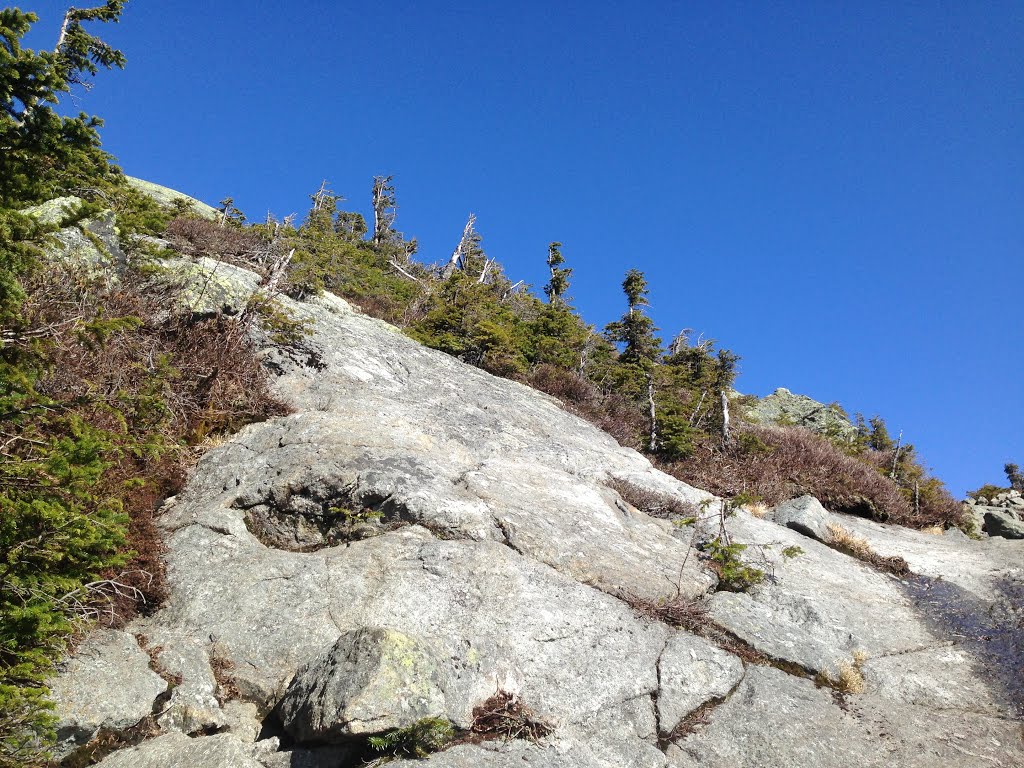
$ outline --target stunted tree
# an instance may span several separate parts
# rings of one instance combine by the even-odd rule
[[[481,247],[482,237],[475,229],[476,215],[470,213],[460,239],[447,264],[442,271],[442,277],[448,278],[456,271],[460,271],[465,274],[475,273],[479,268],[478,282],[485,283],[489,267],[490,261],[485,255]]]
[[[562,243],[553,241],[549,246],[547,262],[550,274],[550,281],[543,287],[549,303],[564,303],[563,297],[569,286],[569,278],[572,272],[572,268],[561,268],[564,261],[561,251]]]
[[[653,321],[641,309],[648,304],[646,297],[648,293],[647,283],[643,273],[635,269],[629,269],[621,286],[627,298],[628,309],[621,319],[606,325],[605,334],[609,340],[625,345],[618,358],[624,369],[626,387],[633,391],[638,400],[646,398],[649,420],[648,450],[657,450],[659,444],[655,385],[652,371],[661,353],[661,343],[655,332]]]
[[[605,330],[606,335],[611,341],[624,344],[620,357],[621,362],[651,364],[661,354],[661,343],[657,336],[653,321],[643,312],[643,307],[648,306],[647,296],[648,292],[647,283],[643,273],[635,269],[631,269],[626,274],[622,287],[627,299],[628,311],[621,319],[608,324]]]

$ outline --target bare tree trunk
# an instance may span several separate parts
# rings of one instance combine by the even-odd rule
[[[54,54],[59,54],[62,47],[63,47],[72,16],[76,9],[72,7],[68,9],[64,16],[59,34],[56,45],[54,49]]]
[[[389,265],[401,274],[417,283],[421,282],[418,278],[411,274],[400,266],[397,262],[393,260],[389,260]]]
[[[706,396],[708,390],[702,390],[701,396],[697,406],[691,415],[688,423],[692,426],[700,411]]]
[[[650,428],[650,433],[648,450],[652,452],[656,451],[658,447],[658,439],[656,413],[654,381],[652,373],[647,373],[647,391],[649,408]]]
[[[730,421],[728,399],[728,395],[724,389],[721,393],[722,423],[722,435],[723,445],[728,445],[731,439],[730,430]]]
[[[896,480],[896,476],[898,461],[901,449],[902,437],[902,430],[901,430],[898,437],[897,443],[895,448],[890,476],[890,479]]]
[[[521,280],[511,286],[504,292],[502,296],[502,300],[506,299],[513,295],[519,287],[523,286],[525,281]]]

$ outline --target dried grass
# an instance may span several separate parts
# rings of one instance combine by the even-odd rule
[[[473,710],[473,721],[470,732],[479,740],[498,739],[508,740],[515,739],[527,739],[535,743],[552,732],[552,727],[538,719],[534,715],[515,694],[500,690]]]
[[[896,556],[884,557],[873,551],[866,539],[857,536],[841,525],[830,523],[828,529],[830,538],[827,544],[832,547],[873,566],[881,570],[901,576],[910,573],[909,565],[903,558]]]

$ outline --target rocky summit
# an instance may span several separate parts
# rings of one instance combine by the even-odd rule
[[[249,426],[202,457],[184,490],[160,513],[171,596],[160,609],[120,630],[99,630],[80,643],[52,688],[60,723],[59,757],[68,762],[102,741],[102,768],[333,768],[389,759],[393,766],[623,768],[774,766],[1018,766],[1024,763],[1020,677],[1024,544],[1006,539],[972,540],[956,531],[935,535],[830,513],[810,496],[755,516],[668,476],[546,395],[456,361],[327,294],[302,303],[280,297],[282,308],[307,323],[311,335],[284,345],[262,339],[263,363],[275,373],[274,391],[293,413]],[[207,260],[174,265],[192,311],[239,311],[259,284],[259,276]],[[743,565],[763,576],[738,588],[706,545],[723,524]],[[636,499],[645,494],[678,502],[670,516],[652,517]],[[212,305],[201,301],[210,284],[219,291]]]

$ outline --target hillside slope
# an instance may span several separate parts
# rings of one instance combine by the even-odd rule
[[[949,618],[919,597],[940,574],[952,583],[956,602],[970,617],[1019,605],[1024,548],[1011,541],[973,542],[955,531],[941,537],[831,516],[827,522],[852,526],[876,548],[901,554],[921,577],[899,579],[779,523],[738,510],[724,521],[734,542],[752,545],[739,556],[766,574],[748,591],[729,591],[707,545],[719,534],[721,502],[652,468],[646,459],[563,409],[551,398],[428,349],[329,294],[304,302],[279,299],[286,310],[308,322],[312,335],[284,347],[261,337],[264,363],[276,374],[273,390],[295,413],[250,426],[206,455],[159,519],[166,538],[170,599],[155,615],[87,638],[55,685],[64,756],[95,738],[118,747],[101,766],[354,766],[376,753],[367,737],[386,737],[432,717],[452,723],[463,741],[427,760],[434,766],[612,766],[771,765],[1018,766],[1023,755],[1018,692],[1003,682],[1005,655],[980,656],[969,641],[952,635]],[[239,310],[259,280],[209,261],[190,265],[191,285],[226,287],[220,309]],[[505,741],[483,726],[482,706],[512,700],[504,735],[533,736]],[[674,509],[660,520],[633,506],[645,493]]]

